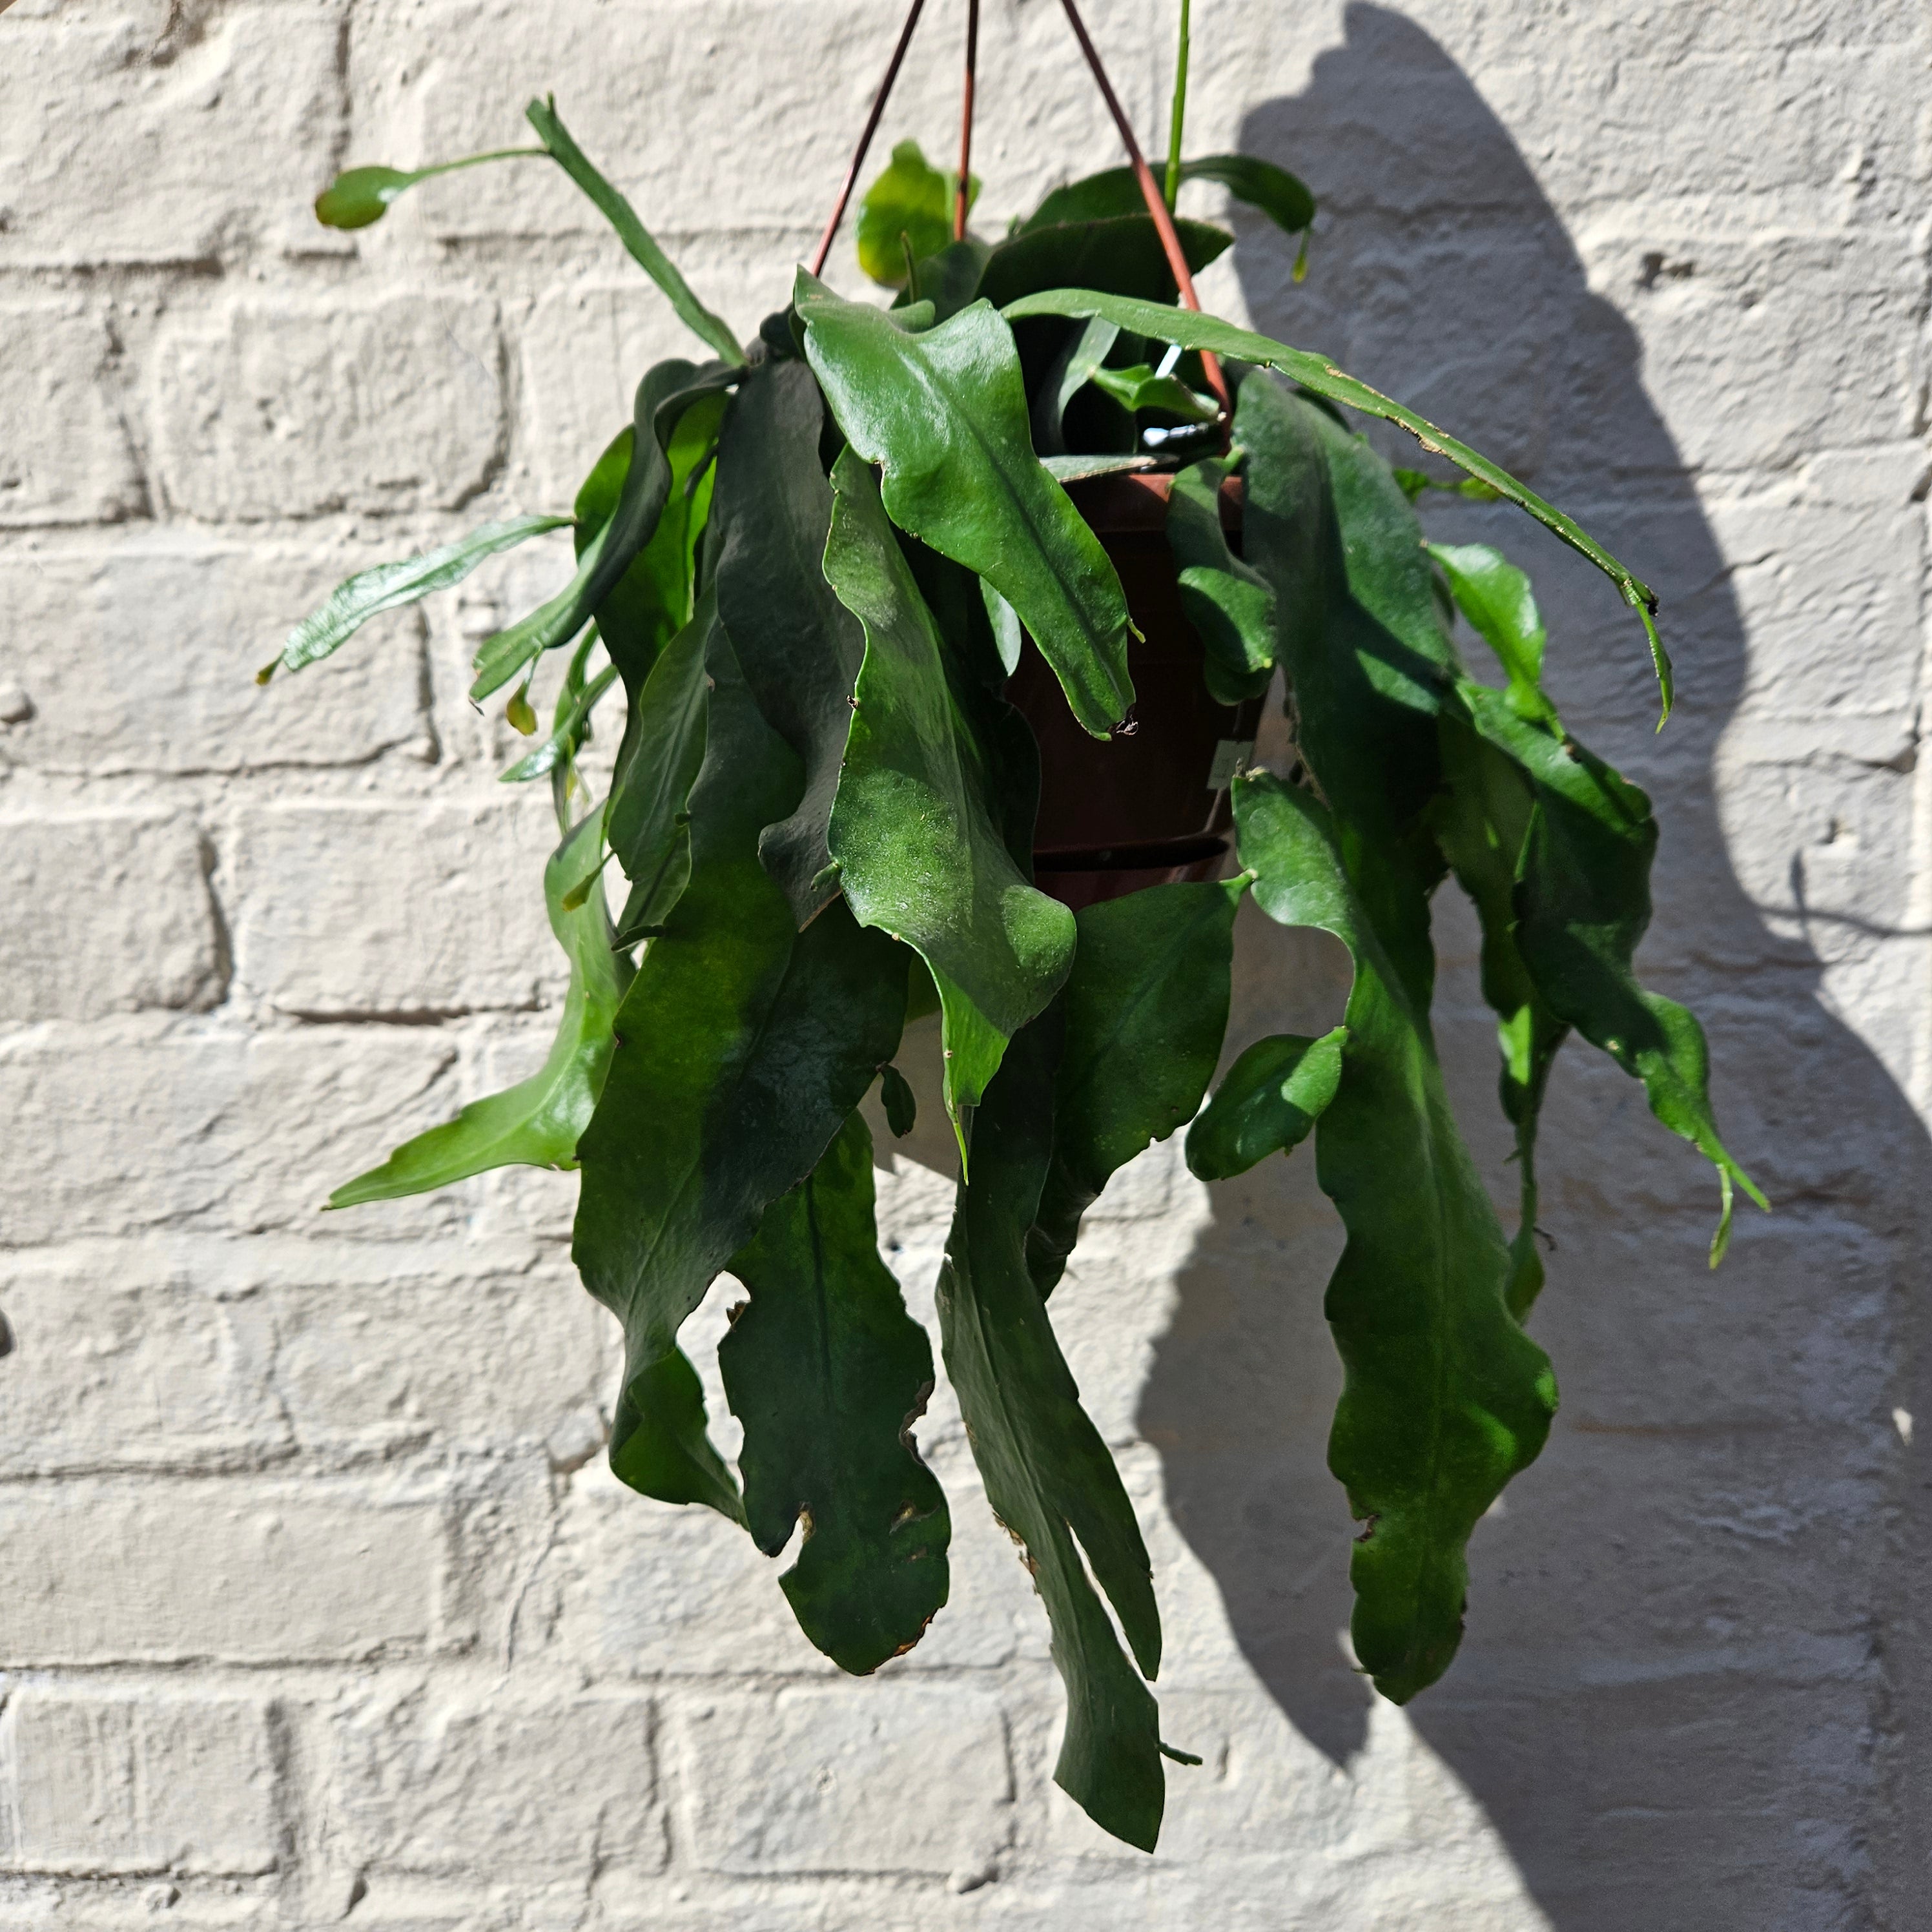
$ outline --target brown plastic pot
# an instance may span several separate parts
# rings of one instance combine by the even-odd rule
[[[1264,700],[1229,706],[1215,703],[1205,687],[1204,646],[1184,614],[1165,530],[1169,476],[1130,472],[1073,482],[1068,493],[1116,566],[1141,641],[1130,642],[1128,664],[1137,699],[1125,725],[1105,742],[1090,736],[1075,720],[1052,670],[1028,639],[1006,694],[1028,719],[1040,746],[1043,782],[1033,854],[1037,886],[1075,910],[1157,884],[1222,877],[1231,856],[1229,785],[1234,772],[1251,754]],[[1238,540],[1241,504],[1238,480],[1230,480],[1220,498],[1223,527]]]

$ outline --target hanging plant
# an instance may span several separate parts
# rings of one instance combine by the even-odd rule
[[[1306,1140],[1348,1234],[1324,1305],[1346,1371],[1329,1453],[1355,1518],[1354,1648],[1381,1693],[1403,1702],[1442,1675],[1460,1640],[1471,1528],[1543,1444],[1557,1398],[1550,1362],[1522,1326],[1540,1288],[1534,1146],[1551,1060],[1573,1030],[1642,1082],[1654,1112],[1717,1166],[1726,1243],[1734,1183],[1762,1201],[1718,1137],[1697,1021],[1634,977],[1657,834],[1647,798],[1568,734],[1541,682],[1545,628],[1527,578],[1492,548],[1426,542],[1412,504],[1433,478],[1384,462],[1346,412],[1394,422],[1463,472],[1462,490],[1516,502],[1615,581],[1644,626],[1667,716],[1671,682],[1648,588],[1570,519],[1454,437],[1312,354],[1198,312],[1191,277],[1233,238],[1172,211],[1184,180],[1212,179],[1305,240],[1315,206],[1294,176],[1248,155],[1180,161],[1186,38],[1163,194],[1135,142],[1071,0],[1063,0],[1132,164],[1063,187],[995,242],[969,234],[970,95],[956,174],[902,143],[862,206],[859,254],[892,307],[843,300],[818,278],[920,8],[915,4],[814,263],[748,344],[704,305],[546,101],[527,110],[540,146],[594,201],[712,358],[656,364],[566,516],[522,516],[344,583],[260,676],[319,662],[375,614],[452,586],[488,556],[567,526],[578,566],[555,596],[482,645],[471,692],[533,735],[532,682],[563,651],[548,734],[503,777],[548,780],[561,835],[542,887],[571,978],[554,1047],[537,1075],[410,1142],[332,1197],[337,1208],[420,1192],[512,1162],[580,1171],[574,1258],[626,1341],[610,1457],[622,1481],[663,1502],[707,1504],[775,1556],[806,1530],[782,1587],[808,1639],[856,1674],[910,1649],[947,1599],[948,1507],[910,1437],[934,1380],[928,1342],[878,1256],[865,1096],[878,1084],[895,1133],[911,1128],[912,1090],[894,1064],[908,1019],[937,1009],[960,1180],[938,1300],[943,1357],[987,1491],[1044,1599],[1070,1706],[1057,1779],[1105,1829],[1150,1849],[1165,1784],[1154,1697],[1161,1636],[1147,1552],[1124,1486],[1059,1350],[1049,1304],[1089,1204],[1135,1154],[1182,1129],[1195,1174],[1225,1178]],[[1430,898],[1451,878],[1476,907],[1521,1178],[1516,1234],[1507,1236],[1453,1120],[1431,1031]],[[1220,1084],[1235,907],[1246,892],[1274,920],[1333,932],[1353,957],[1353,989],[1332,1031],[1246,1042]],[[736,1474],[715,1448],[680,1330],[722,1271],[745,1288],[718,1365],[744,1439]],[[396,195],[438,170],[352,170],[316,205],[340,228],[378,220]],[[1294,736],[1286,773],[1246,767],[1263,694],[1280,677]],[[592,800],[579,754],[621,700],[614,777]],[[1451,638],[1458,611],[1494,651],[1503,687],[1472,676]]]

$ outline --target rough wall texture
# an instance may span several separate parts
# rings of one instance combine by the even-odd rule
[[[1607,589],[1523,522],[1472,508],[1431,513],[1444,532],[1496,534],[1538,572],[1568,716],[1657,794],[1667,832],[1647,967],[1710,1024],[1732,1142],[1777,1199],[1706,1274],[1708,1172],[1646,1117],[1640,1095],[1575,1050],[1558,1069],[1548,1135],[1552,1285],[1536,1316],[1565,1405],[1546,1454],[1477,1537],[1470,1637],[1443,1684],[1406,1712],[1372,1703],[1344,1655],[1348,1528],[1322,1462],[1336,1370],[1318,1319],[1337,1241],[1305,1157],[1210,1192],[1156,1149],[1098,1210],[1055,1316],[1138,1499],[1171,1638],[1166,1733],[1208,1761],[1172,1775],[1170,1826],[1151,1860],[1101,1839],[1048,1784],[1058,1690],[1036,1606],[937,1408],[923,1436],[960,1524],[954,1600],[926,1643],[875,1680],[840,1682],[790,1627],[772,1568],[724,1524],[622,1492],[598,1452],[616,1359],[564,1253],[571,1184],[521,1174],[318,1221],[327,1186],[539,1058],[557,990],[536,868],[542,802],[506,795],[507,734],[465,704],[473,641],[558,568],[522,554],[266,694],[248,673],[349,570],[512,508],[564,500],[679,331],[560,179],[506,169],[435,184],[354,238],[308,218],[334,166],[494,146],[551,88],[703,292],[746,330],[780,298],[842,166],[895,20],[890,0],[22,0],[0,20],[0,1926],[1810,1929],[1926,1924],[1928,772],[1921,770],[1932,28],[1921,0],[1198,0],[1194,146],[1237,140],[1304,172],[1324,200],[1312,272],[1238,216],[1241,244],[1206,292],[1457,424],[1580,514],[1662,590],[1685,698],[1660,740],[1636,634]],[[1112,140],[1051,0],[988,0],[977,159],[994,220]],[[1244,922],[1235,1036],[1328,1023],[1341,968],[1323,947]],[[1468,923],[1446,912],[1442,1024],[1460,1100],[1498,1186],[1508,1185]],[[892,1259],[928,1317],[946,1187],[916,1156],[882,1179]],[[886,125],[944,148],[961,9],[937,4]],[[1166,0],[1093,9],[1131,110],[1161,111]]]

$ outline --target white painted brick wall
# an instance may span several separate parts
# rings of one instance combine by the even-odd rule
[[[512,740],[463,699],[474,642],[557,573],[560,538],[263,694],[250,677],[287,625],[350,571],[513,509],[567,502],[643,364],[692,346],[586,207],[546,171],[506,168],[433,184],[346,238],[319,229],[308,201],[338,164],[406,164],[522,138],[518,110],[549,88],[701,290],[748,333],[810,245],[896,23],[898,0],[20,0],[0,17],[0,1928],[650,1927],[656,1932],[1818,1932],[1922,1924],[1932,1778],[1928,772],[1919,764],[1925,612],[1932,28],[1921,0],[1198,0],[1196,148],[1240,142],[1300,168],[1324,197],[1310,278],[1244,213],[1215,304],[1328,350],[1465,428],[1600,530],[1660,589],[1684,690],[1670,730],[1648,734],[1648,686],[1628,614],[1520,520],[1470,506],[1430,512],[1444,535],[1496,536],[1535,569],[1552,618],[1553,674],[1569,716],[1659,798],[1666,826],[1648,970],[1710,1023],[1722,1116],[1778,1217],[1702,1268],[1714,1190],[1612,1069],[1568,1058],[1550,1112],[1545,1220],[1558,1244],[1537,1327],[1565,1402],[1546,1454],[1477,1538],[1469,1639],[1444,1682],[1406,1712],[1372,1704],[1339,1634],[1349,1526],[1322,1462],[1337,1376],[1318,1320],[1338,1240],[1305,1159],[1210,1192],[1157,1150],[1123,1175],[1054,1302],[1077,1372],[1145,1526],[1168,1624],[1163,1729],[1208,1760],[1171,1774],[1169,1822],[1155,1858],[1104,1840],[1048,1784],[1060,1695],[1028,1583],[988,1515],[943,1390],[923,1437],[956,1518],[955,1595],[926,1642],[874,1680],[854,1683],[808,1648],[776,1589],[776,1568],[716,1520],[624,1492],[597,1454],[617,1366],[566,1261],[570,1184],[494,1176],[429,1200],[317,1219],[326,1190],[397,1140],[536,1063],[560,985],[536,894],[548,802],[496,785]],[[977,161],[994,226],[1068,171],[1112,158],[1052,0],[987,0]],[[1333,1016],[1334,950],[1244,913],[1239,1037]],[[1484,1160],[1510,1184],[1467,918],[1445,911],[1444,1054]],[[889,1256],[929,1319],[946,1194],[938,1122],[881,1179]],[[934,0],[884,130],[949,149],[961,20]],[[1167,0],[1093,0],[1131,109],[1160,146]],[[698,1316],[699,1352],[722,1330],[722,1287]]]

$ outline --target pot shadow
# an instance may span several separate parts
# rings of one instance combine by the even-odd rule
[[[1828,968],[1853,974],[1896,935],[1805,910],[1831,897],[1821,848],[1846,830],[1896,853],[1912,760],[1727,764],[1726,806],[1791,853],[1788,878],[1754,879],[1757,897],[1796,910],[1774,921],[1735,874],[1719,818],[1712,765],[1745,686],[1748,647],[1732,571],[1642,379],[1636,332],[1601,296],[1508,134],[1443,48],[1398,13],[1357,4],[1303,92],[1252,110],[1239,145],[1305,172],[1327,212],[1306,284],[1291,281],[1292,250],[1245,222],[1234,263],[1256,327],[1308,346],[1465,434],[1571,512],[1658,587],[1683,697],[1660,740],[1640,632],[1608,584],[1523,517],[1444,497],[1425,514],[1433,536],[1497,542],[1534,573],[1551,626],[1551,686],[1578,734],[1653,792],[1664,834],[1646,979],[1698,1010],[1711,1035],[1719,1120],[1778,1211],[1744,1210],[1729,1262],[1706,1271],[1717,1189],[1700,1158],[1650,1119],[1636,1085],[1574,1042],[1558,1062],[1542,1160],[1550,1280],[1530,1325],[1555,1360],[1564,1401],[1546,1451],[1473,1539],[1468,1635],[1446,1678],[1408,1707],[1414,1726],[1480,1802],[1558,1932],[1873,1923],[1878,1898],[1924,1868],[1903,1786],[1912,1616],[1901,1582],[1924,1545],[1925,1494],[1908,1483],[1894,1406],[1923,1414],[1910,1250],[1932,1161],[1922,1124],[1886,1069],[1820,996]],[[1344,1652],[1351,1528],[1324,1452],[1340,1376],[1320,1302],[1341,1238],[1306,1150],[1218,1187],[1140,1402],[1175,1524],[1216,1581],[1244,1655],[1292,1724],[1342,1767],[1364,1744],[1370,1694]],[[1494,1032],[1475,988],[1474,926],[1445,886],[1437,915],[1444,959],[1436,1022],[1459,1115],[1513,1227],[1516,1184],[1494,1099]],[[1250,906],[1242,911],[1231,1045],[1333,1024],[1348,985],[1339,947],[1274,928]],[[1632,249],[1626,306],[1682,296],[1695,267]]]

